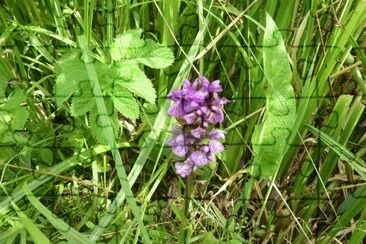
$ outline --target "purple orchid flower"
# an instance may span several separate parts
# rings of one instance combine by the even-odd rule
[[[230,101],[221,97],[217,94],[223,91],[219,79],[212,82],[200,75],[196,80],[192,82],[184,80],[182,89],[173,91],[169,94],[168,98],[174,102],[168,110],[168,114],[176,119],[181,125],[173,127],[172,136],[167,142],[172,148],[173,153],[179,157],[185,158],[185,161],[176,163],[175,166],[176,172],[184,178],[194,172],[197,168],[208,164],[213,161],[216,155],[224,150],[223,144],[219,140],[225,139],[225,132],[221,130],[214,128],[214,125],[224,121],[224,117],[223,106]]]

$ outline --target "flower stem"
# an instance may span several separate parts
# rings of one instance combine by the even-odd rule
[[[192,192],[193,184],[193,180],[194,174],[190,174],[187,178],[186,180],[186,184],[185,195],[184,205],[181,228],[180,236],[178,244],[179,243],[188,243],[188,238],[189,218],[189,208]]]

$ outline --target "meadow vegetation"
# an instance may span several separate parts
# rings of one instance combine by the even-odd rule
[[[229,0],[185,0],[66,0],[3,0],[0,6],[0,243],[325,243],[362,243],[366,233],[366,131],[365,94],[366,0],[317,0],[311,1],[289,0]],[[224,106],[224,120],[214,126],[225,132],[224,148],[210,162],[183,179],[176,171],[175,164],[181,161],[168,143],[177,120],[167,113],[173,102],[167,98],[171,92],[181,88],[185,79],[193,82],[200,74],[211,81],[219,80],[223,89],[220,95],[231,101]]]

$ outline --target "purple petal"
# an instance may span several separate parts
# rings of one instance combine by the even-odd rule
[[[167,97],[172,100],[174,101],[178,101],[182,99],[182,91],[180,90],[174,90],[176,91],[172,91]]]
[[[185,114],[186,113],[191,113],[193,111],[198,109],[199,108],[199,104],[197,102],[193,101],[184,101],[183,105],[184,103],[183,109]]]
[[[184,178],[189,175],[192,171],[193,166],[191,164],[185,163],[175,163],[176,173],[180,175]]]
[[[172,150],[174,154],[180,157],[182,157],[186,155],[188,151],[188,148],[186,146],[182,145],[174,145],[173,147],[172,145]]]
[[[227,98],[223,98],[221,99],[220,100],[220,105],[224,105],[231,102],[229,101],[231,100],[225,99]]]
[[[217,107],[222,108],[222,106],[230,102],[231,101],[225,98],[220,98],[217,93],[214,93],[213,96],[212,106],[216,106]]]
[[[173,153],[180,157],[182,157],[186,155],[188,151],[188,149],[185,142],[186,140],[184,136],[185,135],[178,135],[175,137],[175,141],[173,145],[172,146]]]
[[[195,90],[197,90],[199,81],[199,78],[198,78],[194,80],[192,84],[192,87],[191,88]]]
[[[201,151],[195,151],[189,156],[189,160],[195,165],[198,166],[202,166],[207,164],[211,161],[206,157],[206,153],[205,153]]]
[[[206,153],[210,152],[210,149],[208,145],[204,145],[200,148],[202,149],[200,150]]]
[[[209,91],[212,92],[221,92],[223,90],[220,84],[220,81],[218,80],[214,80],[216,81],[213,81],[210,85]]]
[[[218,109],[214,112],[211,112],[210,116],[208,117],[208,121],[213,124],[220,123],[224,121],[224,115],[222,109]]]
[[[209,143],[210,152],[214,154],[216,154],[221,152],[225,149],[224,148],[223,144],[216,140],[211,140]]]
[[[166,142],[167,145],[172,146],[176,144],[175,139],[175,137],[173,137],[168,140]]]
[[[206,131],[206,130],[200,127],[197,128],[192,130],[191,133],[192,136],[199,139],[203,137],[205,135]]]
[[[183,81],[183,89],[192,89],[192,86],[189,80],[187,80],[187,79]]]
[[[202,105],[199,109],[199,111],[200,111],[205,115],[209,115],[210,111],[207,107],[203,106]]]
[[[225,137],[225,132],[221,130],[217,129],[215,130],[214,130],[210,132],[209,133],[208,135],[210,139],[217,140],[224,139]]]
[[[183,116],[184,114],[182,109],[181,102],[179,101],[171,105],[168,111],[168,115],[173,116],[177,118],[179,118]]]
[[[177,135],[175,138],[176,143],[180,145],[184,145],[185,143],[185,138],[183,134],[179,134],[181,135]]]
[[[207,92],[199,91],[193,91],[195,92],[191,92],[188,97],[190,100],[194,100],[195,102],[200,103],[204,102],[205,99],[208,93]]]
[[[196,114],[194,112],[189,114],[188,114],[183,117],[187,124],[193,124],[195,122],[196,118]]]

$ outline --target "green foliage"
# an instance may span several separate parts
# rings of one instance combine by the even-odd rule
[[[150,103],[155,103],[156,97],[156,92],[151,82],[139,66],[139,64],[143,64],[153,68],[163,68],[171,65],[174,59],[173,55],[170,49],[151,40],[144,40],[140,39],[142,31],[141,29],[127,31],[116,37],[111,49],[111,55],[114,62],[110,65],[96,61],[93,64],[102,88],[103,97],[109,107],[109,112],[108,117],[112,119],[113,129],[117,138],[118,134],[118,118],[115,109],[128,119],[135,120],[139,118],[139,109],[138,102],[132,93]],[[94,91],[85,64],[81,59],[79,51],[74,52],[65,56],[58,61],[59,71],[55,87],[55,99],[58,107],[62,107],[62,104],[71,96],[73,96],[71,106],[71,115],[77,117],[90,113],[89,120],[92,131],[100,143],[107,144],[100,132],[107,125],[100,124],[99,116],[96,112],[96,105]]]
[[[361,159],[357,157],[351,152],[345,148],[340,144],[336,141],[323,132],[318,130],[315,128],[311,126],[307,126],[310,131],[314,134],[320,137],[321,140],[337,154],[338,154],[341,159],[346,161],[352,168],[353,169],[358,172],[359,175],[365,180],[366,180],[366,163]]]
[[[295,120],[296,110],[293,88],[291,87],[292,73],[289,65],[288,56],[280,33],[271,17],[267,13],[266,20],[266,26],[263,43],[263,54],[264,70],[265,76],[268,82],[268,90],[266,96],[266,109],[263,122],[255,128],[252,138],[254,157],[253,161],[254,171],[254,175],[263,178],[275,177],[275,174],[280,165],[282,158],[287,146],[287,140],[291,132]]]
[[[15,146],[7,146],[7,144],[11,145],[15,143],[16,144],[23,144],[27,139],[21,136],[17,135],[16,130],[23,130],[29,118],[29,113],[26,107],[26,103],[25,103],[27,96],[26,92],[19,88],[15,88],[8,97],[3,99],[0,103],[0,143],[2,147],[0,151],[0,163],[5,161],[14,155],[15,151]]]
[[[46,0],[42,1],[6,0],[0,7],[0,180],[0,243],[52,242],[122,243],[177,243],[180,231],[189,243],[306,243],[361,243],[365,236],[365,177],[366,133],[364,108],[365,100],[365,80],[364,29],[366,5],[364,0],[328,1],[84,1]],[[165,144],[170,135],[172,121],[167,113],[171,101],[162,99],[172,90],[180,88],[184,79],[193,79],[200,73],[212,80],[219,79],[224,88],[223,95],[232,101],[225,108],[225,121],[217,126],[226,131],[225,152],[207,167],[195,173],[187,218],[184,210],[187,181],[176,176],[170,148]]]
[[[47,237],[45,235],[38,227],[38,226],[33,223],[31,219],[29,219],[25,213],[20,209],[18,207],[15,203],[12,202],[12,204],[22,222],[23,222],[24,226],[30,235],[33,241],[38,244],[44,243],[46,244],[51,243]]]
[[[126,89],[117,83],[116,84],[114,88],[110,93],[110,97],[111,96],[115,107],[120,113],[125,115],[127,117],[133,119],[138,117],[139,115],[139,108],[138,104],[131,93]]]
[[[120,61],[115,64],[113,71],[112,69],[113,79],[114,83],[112,85],[112,89],[120,89],[123,87],[134,93],[134,94],[143,98],[150,103],[154,103],[156,99],[156,93],[154,88],[150,80],[146,76],[144,72],[139,68],[137,64],[129,61]]]
[[[163,45],[157,43],[151,40],[144,40],[140,39],[142,31],[141,29],[137,29],[128,31],[116,37],[111,49],[111,55],[113,60],[117,61],[124,60],[122,59],[131,61],[135,63],[141,63],[152,68],[164,68],[169,66],[173,63],[174,59],[173,54],[170,49]]]

